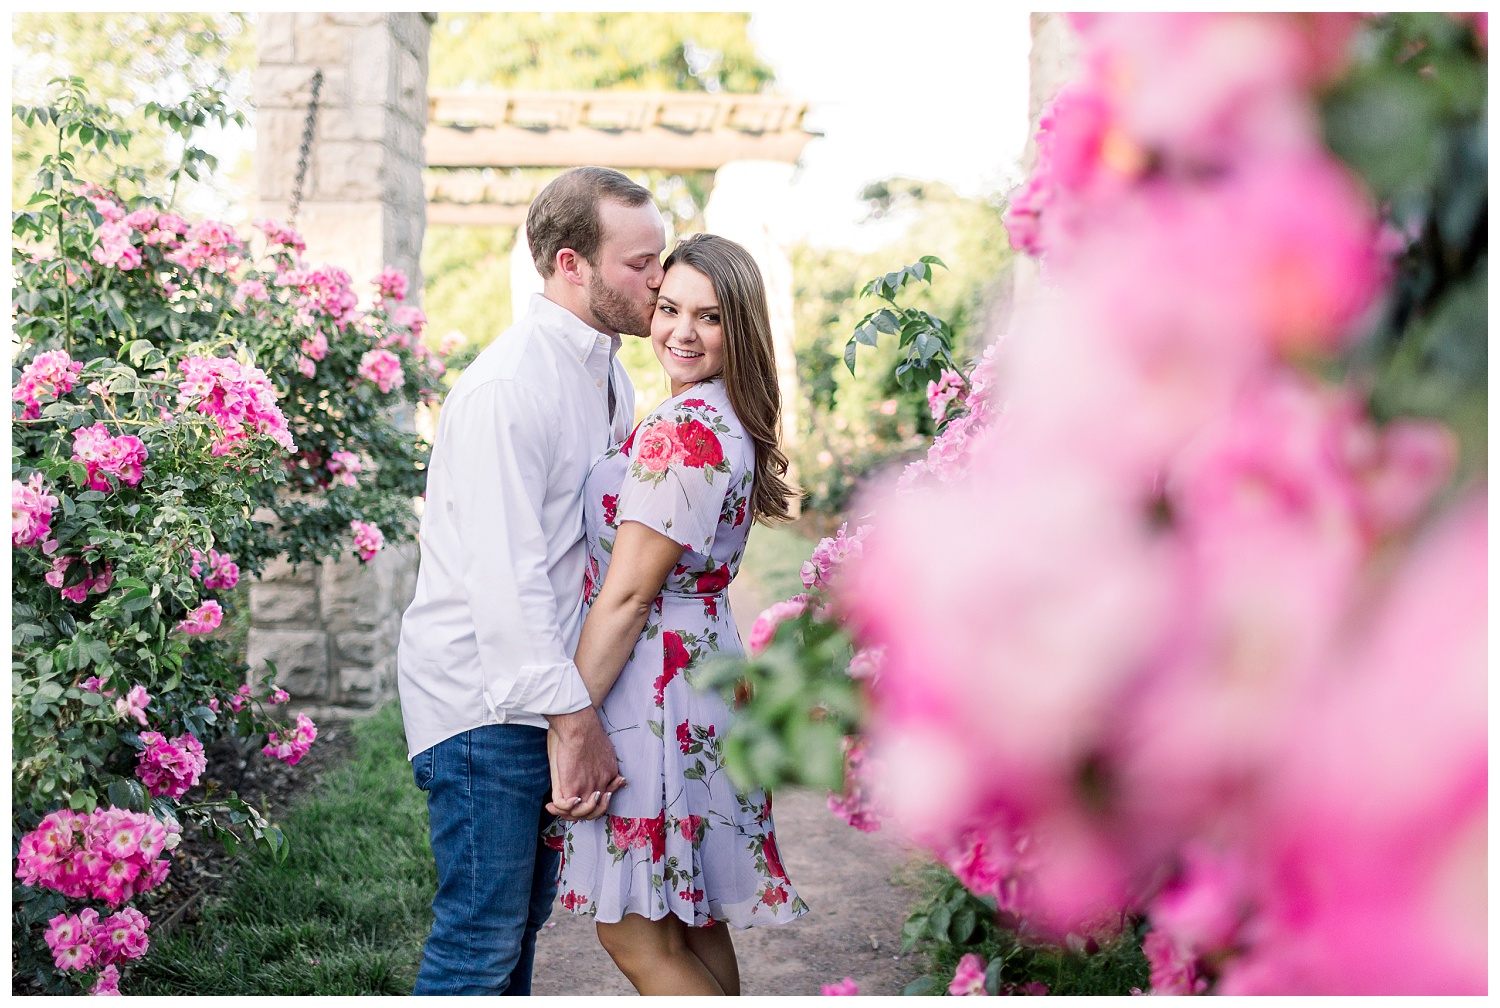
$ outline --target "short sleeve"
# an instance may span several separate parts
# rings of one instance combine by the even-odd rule
[[[630,447],[631,461],[621,488],[616,522],[636,521],[657,531],[695,553],[708,556],[713,544],[723,506],[732,482],[733,461],[741,455],[743,437],[729,427],[721,415],[709,407],[680,407],[649,417],[634,434]]]

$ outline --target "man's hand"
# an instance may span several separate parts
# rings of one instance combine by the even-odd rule
[[[554,796],[546,809],[553,814],[574,821],[594,819],[606,813],[612,793],[625,785],[626,781],[619,774],[616,754],[594,707],[590,706],[572,714],[549,715],[548,750]]]

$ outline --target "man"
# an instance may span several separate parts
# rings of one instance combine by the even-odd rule
[[[416,784],[428,792],[430,831],[440,884],[415,994],[529,994],[535,934],[551,911],[558,858],[540,839],[549,799],[572,818],[596,818],[620,785],[615,754],[572,659],[580,631],[585,561],[582,490],[590,466],[633,422],[634,388],[615,356],[621,333],[646,335],[661,278],[666,229],[648,190],[610,169],[592,167],[569,170],[542,189],[527,215],[529,249],[545,283],[524,316],[467,366],[443,405],[428,475],[416,592],[404,618],[398,652],[399,693]],[[557,735],[557,752],[549,769],[546,740],[548,727]]]

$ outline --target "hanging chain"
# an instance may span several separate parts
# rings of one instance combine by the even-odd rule
[[[323,78],[322,69],[315,69],[311,82],[310,97],[300,146],[293,192],[287,223],[288,228],[293,227],[301,204],[318,109],[319,95]]]

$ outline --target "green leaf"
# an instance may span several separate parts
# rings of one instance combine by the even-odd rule
[[[116,807],[129,809],[136,812],[143,812],[147,811],[148,796],[142,784],[134,779],[116,778],[108,785],[106,793],[111,804]]]
[[[909,983],[902,988],[901,996],[928,996],[941,993],[944,989],[942,982],[930,976],[924,976]]]

